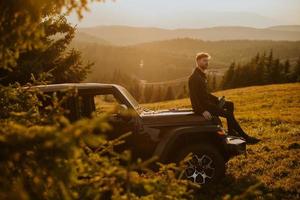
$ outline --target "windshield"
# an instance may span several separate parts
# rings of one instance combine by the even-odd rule
[[[151,112],[151,110],[150,110],[139,105],[139,104],[136,100],[124,87],[118,86],[118,87],[120,91],[126,98],[136,111],[140,114],[144,112]]]
[[[119,89],[123,95],[124,95],[134,108],[135,109],[139,109],[139,107],[140,107],[138,103],[132,95],[123,87],[119,87]]]

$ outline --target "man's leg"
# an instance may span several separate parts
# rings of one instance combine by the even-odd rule
[[[248,137],[248,136],[241,127],[235,118],[234,113],[234,106],[233,102],[229,101],[226,101],[223,107],[224,108],[226,112],[226,116],[228,127],[228,131],[230,131],[234,130],[238,132],[240,136],[244,137]]]
[[[233,102],[227,101],[226,101],[223,107],[225,109],[227,117],[226,115],[226,117],[228,125],[228,131],[230,131],[229,127],[234,130],[238,132],[243,138],[245,138],[248,144],[255,144],[259,142],[261,140],[254,137],[252,137],[246,134],[241,127],[235,118],[234,113],[234,106]]]
[[[231,130],[228,131],[230,131],[234,130],[235,131],[241,136],[245,138],[248,137],[248,136],[241,127],[235,118],[233,113],[231,112],[226,111],[226,117],[228,125],[228,129],[230,127]]]
[[[234,121],[235,121],[233,114],[233,110],[231,111],[231,112],[224,108],[219,108],[220,107],[214,106],[210,106],[208,111],[213,115],[216,116],[218,116],[226,118],[228,131],[229,133],[233,133],[233,132],[235,125]],[[230,106],[232,105],[226,105],[226,106],[227,107],[230,107],[228,109],[232,110],[230,109],[232,108],[233,109],[233,107],[231,107]],[[224,104],[224,106],[222,107],[225,107],[225,106]]]
[[[225,109],[228,111],[233,113],[234,111],[234,103],[230,101],[225,101],[225,103],[223,107]]]
[[[227,112],[223,114],[226,119],[227,123],[227,125],[229,133],[232,133],[235,128],[234,129],[235,125],[235,122],[234,124],[235,119],[233,114],[234,110],[234,104],[232,102],[228,101],[226,101],[223,107],[223,110],[224,108],[226,112],[227,110]]]

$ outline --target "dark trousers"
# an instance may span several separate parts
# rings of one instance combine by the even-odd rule
[[[220,116],[226,118],[227,122],[228,129],[229,133],[233,133],[233,131],[235,131],[240,134],[239,135],[243,137],[247,137],[247,135],[243,130],[235,118],[234,113],[234,106],[233,102],[228,101],[227,100],[222,108],[221,108],[214,106],[213,106],[208,110],[212,115],[216,116]]]

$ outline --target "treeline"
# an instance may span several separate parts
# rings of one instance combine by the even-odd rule
[[[179,99],[185,98],[189,97],[189,91],[188,87],[187,80],[183,80],[179,82],[170,83],[166,82],[161,82],[161,84],[149,83],[145,83],[142,79],[142,81],[135,77],[124,72],[120,69],[116,69],[110,77],[104,77],[97,79],[97,82],[102,83],[112,83],[121,85],[125,87],[134,97],[139,103],[150,103],[164,101]],[[214,74],[210,74],[212,75],[208,75],[208,90],[211,92],[218,90],[219,88],[221,77]]]
[[[188,97],[188,90],[187,83],[183,82],[178,84],[149,84],[145,83],[137,78],[124,72],[120,69],[115,69],[112,75],[107,78],[103,77],[98,79],[97,82],[102,83],[109,83],[118,84],[124,86],[134,97],[138,102],[143,103],[147,103],[179,99],[183,98]]]
[[[168,85],[170,86],[166,86],[160,85],[159,86],[153,85],[147,85],[144,87],[143,94],[144,94],[143,98],[143,102],[148,103],[154,102],[165,101],[171,100],[180,99],[184,98],[188,96],[188,89],[186,84],[185,84],[181,87],[180,87],[178,91],[175,89],[179,87]]]
[[[282,83],[300,82],[300,56],[295,64],[291,64],[291,61],[288,59],[281,61],[280,59],[273,56],[273,51],[271,50],[268,55],[266,53],[260,54],[259,53],[248,62],[243,64],[233,62],[228,69],[225,74],[222,82],[220,88],[223,89],[235,88],[256,85],[261,85]]]
[[[88,81],[93,82],[99,77],[99,74],[110,77],[114,69],[120,69],[128,74],[137,76],[140,79],[147,80],[151,82],[174,80],[190,74],[195,63],[195,54],[202,51],[209,52],[212,56],[210,66],[221,73],[225,72],[228,66],[233,60],[245,62],[255,56],[257,52],[262,53],[273,49],[275,58],[280,56],[280,59],[285,59],[297,57],[300,50],[300,42],[274,41],[203,41],[186,38],[184,39],[178,39],[148,43],[131,46],[111,46],[85,42],[72,44],[80,49],[85,60],[93,61],[95,64],[92,68],[92,72],[88,76]],[[140,67],[141,62],[143,62],[143,68]]]

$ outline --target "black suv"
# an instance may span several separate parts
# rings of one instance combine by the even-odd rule
[[[122,148],[131,150],[134,158],[148,159],[156,155],[161,163],[165,163],[178,162],[185,158],[188,154],[192,156],[187,165],[185,172],[185,177],[198,184],[205,184],[218,181],[225,173],[225,163],[231,158],[236,155],[244,153],[246,149],[246,144],[244,140],[240,138],[228,135],[222,127],[221,122],[217,117],[210,121],[206,120],[201,116],[194,114],[192,110],[182,109],[153,111],[142,108],[127,90],[119,85],[109,84],[87,83],[80,84],[66,84],[44,85],[34,87],[45,93],[63,92],[69,89],[75,88],[78,95],[68,99],[66,107],[69,111],[68,118],[72,121],[85,117],[89,117],[92,113],[111,112],[111,108],[117,105],[124,110],[131,110],[135,114],[129,115],[122,115],[118,112],[114,113],[110,118],[110,122],[114,129],[111,134],[108,134],[112,139],[130,131],[133,133],[126,139],[125,145]]]

